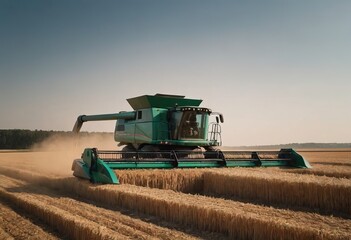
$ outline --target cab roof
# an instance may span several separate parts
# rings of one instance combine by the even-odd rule
[[[185,96],[177,95],[161,94],[157,93],[159,94],[151,95],[144,95],[132,98],[127,99],[128,102],[134,110],[149,108],[169,108],[177,106],[192,106],[196,107],[200,105],[202,101],[201,99],[195,99],[185,98]]]

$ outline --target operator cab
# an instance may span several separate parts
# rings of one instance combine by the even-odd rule
[[[207,136],[209,115],[211,114],[211,110],[206,108],[192,107],[182,107],[178,109],[171,112],[171,119],[170,123],[171,127],[171,138],[175,140],[195,139],[202,140],[206,140]]]

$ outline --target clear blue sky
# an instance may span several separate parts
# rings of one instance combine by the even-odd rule
[[[203,99],[203,105],[224,114],[223,135],[224,145],[274,144],[296,142],[351,142],[351,1],[346,0],[274,1],[212,1],[200,0],[148,1],[138,0],[112,1],[0,0],[0,129],[15,128],[54,130],[71,130],[77,116],[81,114],[109,113],[131,109],[125,99],[139,95],[161,93],[179,94]],[[83,130],[96,131],[113,131],[114,122],[84,124]]]

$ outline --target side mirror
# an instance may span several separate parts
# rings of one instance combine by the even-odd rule
[[[223,124],[224,120],[223,115],[221,113],[219,116],[221,124],[222,122]],[[218,119],[217,122],[218,124]]]
[[[219,122],[223,123],[224,121],[223,115],[221,113],[217,112],[212,112],[211,115],[217,115],[216,118],[216,122],[219,123]]]

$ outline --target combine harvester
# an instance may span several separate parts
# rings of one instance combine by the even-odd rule
[[[134,111],[95,115],[82,115],[78,117],[73,129],[73,133],[78,133],[85,121],[117,120],[114,135],[115,140],[119,146],[124,146],[121,151],[100,151],[95,148],[88,148],[84,150],[81,159],[75,159],[72,166],[73,176],[84,178],[96,183],[109,183],[118,184],[119,181],[113,169],[135,169],[158,168],[166,169],[175,168],[200,168],[235,167],[254,167],[285,166],[303,168],[310,168],[309,163],[300,155],[292,149],[282,149],[278,151],[222,151],[215,148],[221,145],[221,127],[219,123],[223,123],[223,114],[212,112],[209,108],[199,107],[203,100],[197,99],[191,99],[176,95],[157,94],[153,96],[147,95],[126,99]],[[216,122],[209,122],[211,114],[215,116]]]

